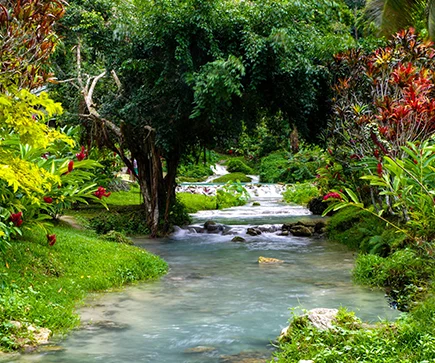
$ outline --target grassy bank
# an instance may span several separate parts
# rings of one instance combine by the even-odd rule
[[[328,239],[340,242],[359,252],[353,273],[355,283],[385,290],[394,306],[405,312],[396,322],[385,322],[372,325],[365,324],[357,319],[354,314],[341,310],[338,316],[335,330],[320,331],[303,322],[298,317],[293,320],[288,336],[280,345],[274,362],[299,362],[299,360],[312,360],[317,363],[360,362],[386,363],[407,362],[435,362],[435,287],[433,283],[435,268],[433,257],[425,253],[423,249],[414,247],[406,241],[403,235],[387,227],[384,222],[369,213],[353,208],[345,208],[332,216],[328,224]]]
[[[79,324],[78,316],[74,312],[76,307],[89,292],[101,291],[122,286],[131,282],[156,279],[167,271],[167,265],[163,260],[139,248],[100,240],[93,232],[77,230],[62,224],[53,228],[58,240],[51,248],[47,244],[47,238],[43,233],[26,235],[21,239],[14,241],[0,260],[0,350],[9,350],[18,348],[23,344],[30,344],[32,338],[26,329],[27,324],[51,329],[55,333],[63,333]],[[25,324],[19,328],[10,321],[18,321]]]
[[[300,318],[296,318],[292,323],[286,340],[280,344],[280,350],[272,362],[289,363],[298,362],[302,360],[312,360],[317,363],[347,363],[360,362],[383,363],[398,363],[433,362],[435,358],[435,297],[430,297],[411,313],[403,317],[394,323],[379,323],[375,325],[364,324],[351,313],[340,310],[333,330],[323,331],[318,330],[306,324]]]

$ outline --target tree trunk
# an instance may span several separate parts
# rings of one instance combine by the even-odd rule
[[[155,144],[155,131],[150,128],[146,128],[147,133],[143,140],[143,144],[132,148],[132,157],[136,160],[138,168],[138,179],[140,188],[144,203],[144,208],[147,224],[150,229],[151,237],[155,237],[158,235],[161,204],[160,199],[165,196],[162,195],[161,188],[163,184],[163,177],[160,156]]]
[[[170,225],[169,216],[170,216],[171,208],[175,203],[176,193],[175,195],[176,183],[175,181],[177,169],[180,161],[180,152],[172,152],[171,157],[166,159],[167,173],[166,178],[165,176],[164,190],[166,201],[165,199],[164,208],[164,222],[163,231],[168,233]]]

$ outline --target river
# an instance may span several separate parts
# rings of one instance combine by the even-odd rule
[[[23,355],[12,361],[81,363],[96,362],[112,363],[131,362],[166,363],[265,362],[273,350],[271,343],[287,324],[293,310],[297,312],[317,307],[336,308],[343,306],[356,311],[358,316],[364,320],[395,319],[397,312],[390,309],[383,293],[351,284],[351,271],[355,256],[342,245],[328,242],[322,238],[281,236],[276,233],[264,233],[257,237],[244,234],[248,225],[279,225],[287,221],[313,218],[305,208],[281,204],[276,198],[259,199],[260,206],[248,205],[223,211],[200,212],[194,215],[196,228],[209,219],[231,226],[230,234],[195,233],[194,228],[179,230],[170,238],[159,240],[135,239],[136,244],[164,258],[170,265],[170,272],[159,281],[134,285],[117,292],[92,296],[79,311],[82,318],[83,327],[69,334],[65,339],[57,341],[58,347],[52,351]],[[284,263],[273,265],[262,265],[257,262],[260,256],[282,259]],[[236,232],[247,240],[243,243],[230,242]]]

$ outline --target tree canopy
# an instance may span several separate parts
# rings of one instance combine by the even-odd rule
[[[283,130],[297,127],[305,137],[313,139],[326,121],[324,116],[329,92],[326,63],[334,53],[352,46],[354,41],[350,34],[352,15],[343,3],[326,1],[256,1],[252,2],[219,0],[157,1],[142,0],[112,4],[104,0],[84,1],[73,1],[65,16],[65,26],[74,21],[73,31],[65,35],[68,48],[64,48],[65,57],[59,57],[59,65],[65,79],[83,79],[75,85],[92,96],[86,101],[87,111],[82,109],[84,103],[76,102],[74,106],[85,122],[91,125],[95,138],[121,155],[130,169],[133,158],[138,161],[139,179],[149,214],[154,216],[148,224],[157,226],[157,211],[164,215],[166,224],[174,198],[175,174],[181,156],[194,146],[211,146],[240,134],[244,124],[249,129],[260,120],[280,113],[283,122],[277,126]],[[79,52],[81,68],[77,69],[70,53],[73,43]],[[167,175],[163,179],[161,157],[166,161]],[[112,73],[115,82],[110,83],[106,75],[104,68]]]

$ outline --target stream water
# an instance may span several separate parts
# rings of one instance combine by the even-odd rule
[[[231,233],[237,233],[246,239],[245,243],[231,242],[233,235],[195,233],[195,229],[179,230],[170,238],[163,240],[135,239],[136,244],[163,257],[169,263],[170,272],[159,281],[131,286],[121,291],[93,296],[80,311],[83,327],[57,343],[62,349],[20,356],[16,362],[102,362],[106,363],[135,362],[168,363],[263,362],[272,355],[271,341],[276,338],[291,316],[291,307],[297,310],[317,307],[336,308],[343,306],[356,311],[358,316],[365,320],[393,319],[398,313],[389,308],[383,293],[352,285],[350,274],[354,261],[354,255],[341,245],[328,242],[321,238],[280,236],[275,232],[252,237],[245,234],[248,225],[273,225],[303,218],[313,218],[305,208],[287,206],[269,198],[260,200],[260,207],[249,205],[222,211],[202,212],[193,216],[198,227],[209,219],[231,226]],[[258,263],[259,256],[279,258],[285,263],[274,265],[262,265]]]

